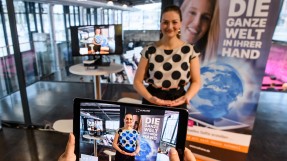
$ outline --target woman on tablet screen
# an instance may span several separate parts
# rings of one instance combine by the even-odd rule
[[[115,160],[118,161],[133,161],[135,160],[135,156],[139,153],[140,149],[139,138],[139,134],[137,130],[133,129],[133,115],[129,113],[126,113],[124,119],[124,127],[118,129],[116,132],[113,143],[113,146],[116,150]]]

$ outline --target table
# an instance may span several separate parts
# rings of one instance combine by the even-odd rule
[[[72,119],[68,119],[66,120],[58,120],[54,122],[53,127],[54,130],[60,132],[65,133],[69,133],[73,132],[73,121]]]
[[[91,139],[94,140],[94,156],[97,156],[97,140],[100,140],[106,138],[103,136],[97,136],[83,135],[83,137],[87,139]]]
[[[116,73],[121,71],[125,69],[124,68],[123,65],[117,64],[112,62],[111,61],[110,66],[98,66],[98,68],[97,69],[93,69],[93,67],[88,67],[90,68],[85,67],[82,63],[71,66],[69,69],[70,72],[77,75],[92,76],[93,76],[94,83],[94,87],[95,99],[101,100],[101,94],[100,77],[102,75],[107,75],[112,73]]]

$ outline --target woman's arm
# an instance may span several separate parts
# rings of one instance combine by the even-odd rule
[[[185,103],[189,104],[189,101],[196,95],[200,88],[201,84],[200,72],[200,68],[199,57],[197,56],[191,60],[190,65],[190,77],[191,75],[190,85],[185,95],[177,99],[172,102],[171,106],[177,106],[182,104]]]
[[[147,90],[143,83],[145,74],[147,72],[148,68],[148,59],[141,57],[137,70],[135,76],[133,85],[135,90],[144,98],[151,103],[159,105],[168,105],[172,102],[168,100],[163,100],[151,95]]]
[[[125,151],[121,150],[118,145],[119,134],[117,133],[116,132],[113,143],[113,147],[119,152],[123,154],[125,154]]]
[[[148,68],[148,59],[141,57],[134,79],[134,81],[133,86],[136,91],[143,97],[147,100],[149,101],[152,96],[147,90],[143,83],[145,74],[147,72]]]

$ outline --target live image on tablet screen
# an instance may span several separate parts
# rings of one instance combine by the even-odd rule
[[[124,126],[124,118],[126,113],[132,114],[133,122],[132,128],[138,132],[138,139],[140,143],[140,152],[136,155],[135,160],[165,161],[169,160],[168,151],[171,147],[176,147],[177,134],[179,119],[179,112],[170,110],[155,109],[123,105],[104,103],[84,102],[80,104],[79,131],[79,154],[83,157],[97,158],[100,160],[106,160],[107,156],[103,151],[109,150],[107,151],[116,152],[112,145],[114,140],[114,137],[118,129]],[[129,144],[125,144],[125,146],[130,146]]]
[[[71,40],[72,56],[85,56],[106,55],[111,55],[120,54],[120,56],[123,52],[122,39],[122,25],[118,24],[111,24],[109,25],[94,25],[76,26],[72,26],[70,27],[71,33]]]

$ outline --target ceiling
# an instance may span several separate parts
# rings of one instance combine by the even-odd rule
[[[124,3],[131,6],[138,5],[149,4],[154,3],[158,3],[162,1],[160,0],[116,0],[116,2],[124,4]]]
[[[71,5],[87,7],[101,7],[108,8],[125,10],[129,10],[132,6],[139,5],[155,3],[161,2],[161,0],[111,0],[115,3],[114,4],[113,6],[108,6],[107,3],[108,0],[21,0],[24,1],[40,3],[47,3],[56,4]],[[124,4],[128,5],[128,8],[124,8],[123,5]]]

